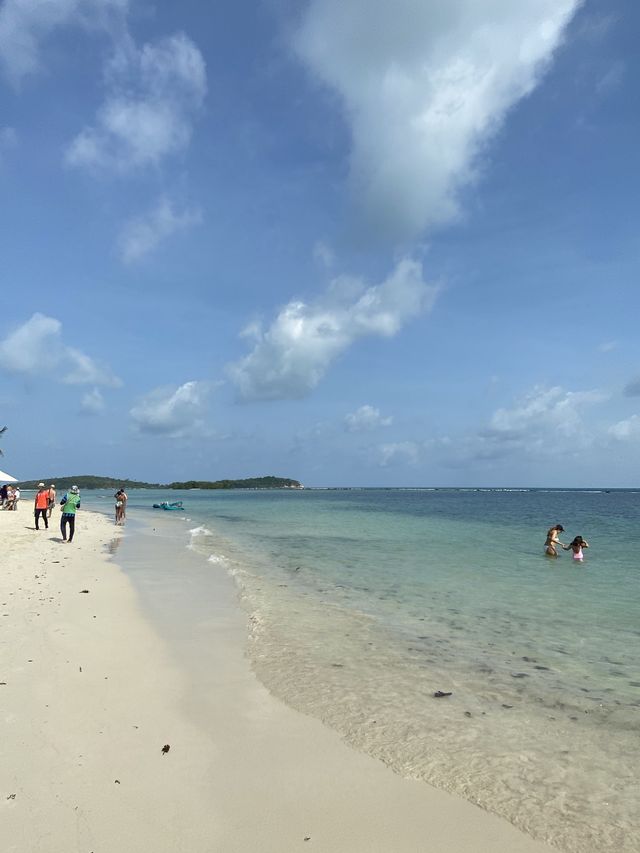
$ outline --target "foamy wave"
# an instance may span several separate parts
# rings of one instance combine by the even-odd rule
[[[228,564],[227,558],[221,555],[211,554],[208,558],[208,562],[225,566]]]
[[[206,535],[212,535],[211,531],[207,528],[203,526],[199,526],[188,530],[191,535],[191,539],[187,546],[188,549],[194,550],[195,545],[194,545],[196,538]]]

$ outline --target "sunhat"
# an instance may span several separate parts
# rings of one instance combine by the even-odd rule
[[[79,489],[77,485],[73,485],[70,492],[77,493],[79,492]]]
[[[38,488],[43,487],[44,487],[45,484],[43,482],[39,482],[38,484]]]

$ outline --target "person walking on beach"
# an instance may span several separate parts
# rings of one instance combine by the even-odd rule
[[[115,524],[123,524],[126,516],[126,505],[128,497],[123,488],[120,488],[115,495]]]
[[[564,545],[562,546],[564,550],[573,550],[573,560],[582,562],[584,556],[582,548],[587,548],[590,546],[582,536],[578,535],[574,539],[569,545]]]
[[[34,505],[35,529],[39,531],[39,520],[40,516],[44,522],[45,529],[48,529],[48,498],[49,492],[45,487],[43,482],[38,483],[38,491],[35,497]]]
[[[16,486],[13,493],[13,503],[12,510],[17,511],[19,502],[21,495],[20,490],[18,486]]]
[[[562,548],[566,548],[559,540],[559,533],[564,531],[564,527],[560,524],[556,524],[548,530],[545,545],[545,555],[556,558],[558,555],[556,546],[560,545]]]
[[[48,507],[48,517],[51,518],[52,511],[55,505],[56,495],[55,484],[51,484],[49,488]]]
[[[62,507],[62,512],[60,528],[63,541],[71,543],[75,532],[75,521],[76,513],[80,506],[81,499],[77,485],[73,485],[69,492],[64,495],[60,503]],[[67,526],[69,530],[69,534],[67,539]]]

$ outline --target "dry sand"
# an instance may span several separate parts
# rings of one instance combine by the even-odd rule
[[[109,556],[109,544],[121,533],[105,516],[79,511],[75,542],[68,546],[60,541],[57,509],[49,531],[34,531],[31,501],[24,499],[17,513],[0,512],[1,571],[0,576],[0,849],[3,853],[264,853],[287,853],[299,850],[332,853],[547,853],[551,848],[527,838],[509,824],[457,798],[421,783],[402,779],[379,762],[346,746],[333,731],[279,703],[255,678],[244,655],[244,617],[227,585],[212,608],[206,696],[202,700],[192,675],[141,612],[131,581]]]

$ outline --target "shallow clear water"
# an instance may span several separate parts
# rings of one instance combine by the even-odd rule
[[[404,775],[422,779],[462,795],[539,837],[570,851],[640,850],[640,788],[638,777],[640,718],[640,568],[638,559],[640,492],[355,490],[348,491],[170,493],[185,502],[186,513],[174,515],[176,528],[189,546],[210,560],[212,571],[226,569],[235,575],[251,619],[250,653],[257,673],[272,691],[293,706],[323,719],[354,745],[378,757]],[[568,552],[555,561],[542,556],[546,529],[556,522],[564,523],[566,543],[579,532],[591,543],[583,564],[576,565]],[[131,493],[130,504],[148,508],[159,494]],[[437,690],[453,695],[434,699]]]

